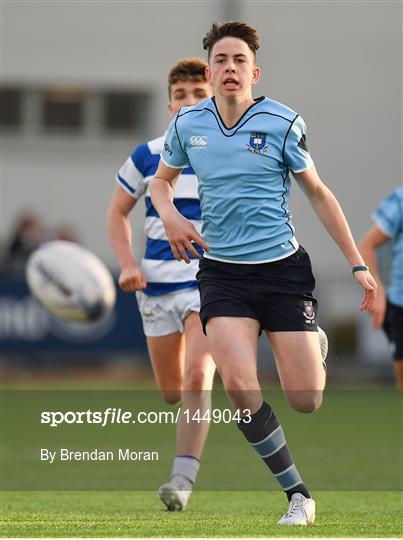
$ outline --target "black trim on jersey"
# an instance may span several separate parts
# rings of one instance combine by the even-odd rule
[[[296,114],[290,125],[285,137],[284,140],[282,152],[282,157],[284,164],[285,162],[285,147],[287,138],[289,134],[296,119],[298,118],[299,114]]]
[[[217,117],[214,112],[210,109],[206,108],[207,111],[211,112],[214,116],[216,120],[218,126],[223,135],[227,137],[231,137],[235,135],[240,128],[241,128],[250,120],[255,116],[263,114],[279,117],[289,122],[291,122],[290,120],[280,115],[279,115],[265,111],[263,111],[255,113],[249,117],[240,125],[237,128],[234,132],[230,134],[226,134],[223,130]]]
[[[220,114],[215,100],[215,96],[211,96],[211,100],[213,103],[219,118],[221,122],[225,129],[229,131],[235,128],[241,121],[248,112],[256,105],[265,99],[265,95],[260,97],[255,99],[253,104],[251,104],[248,108],[241,116],[237,122],[231,127],[227,127],[222,118]]]
[[[282,202],[281,207],[284,211],[284,215],[285,217],[287,213],[285,208],[286,207],[282,206],[286,204],[285,195],[287,191],[287,189],[285,185],[285,183],[289,177],[289,171],[288,166],[287,168],[284,175],[282,171],[281,174],[283,181],[283,194],[282,192],[283,204]],[[291,232],[293,238],[294,236],[294,232],[290,224],[290,219],[288,218],[285,224],[289,227],[289,228]],[[288,242],[294,247],[290,240]]]
[[[301,148],[307,152],[309,152],[309,150],[306,141],[306,136],[307,135],[303,134],[302,135],[299,142],[298,142],[297,146]]]
[[[202,109],[193,109],[185,112],[180,116],[184,116],[186,114],[194,112],[200,112],[207,111],[211,113],[214,117],[221,132],[225,137],[231,137],[235,135],[239,129],[245,125],[252,118],[257,115],[264,114],[281,118],[290,123],[292,123],[292,121],[283,116],[265,111],[255,113],[249,117],[240,125],[237,128],[233,133],[229,134],[224,132],[220,123],[214,111],[208,108],[207,106]],[[176,127],[176,121],[175,124]]]
[[[187,155],[182,146],[179,136],[177,128],[177,123],[179,116],[179,115],[181,108],[180,108],[176,116],[174,126],[176,134],[179,144],[180,147],[183,153],[187,156]]]

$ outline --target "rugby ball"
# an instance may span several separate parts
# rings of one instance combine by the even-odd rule
[[[32,293],[42,305],[48,309],[55,316],[68,321],[94,322],[105,317],[115,304],[116,294],[115,286],[111,274],[99,258],[85,248],[75,243],[66,241],[52,241],[42,244],[28,259],[26,269],[26,279]]]

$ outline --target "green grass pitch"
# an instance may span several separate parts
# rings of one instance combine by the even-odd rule
[[[315,492],[317,504],[317,519],[315,524],[307,527],[287,528],[277,526],[276,522],[286,507],[284,496],[280,493],[270,492],[247,492],[195,492],[190,500],[188,509],[181,513],[170,513],[162,510],[154,492],[5,492],[2,497],[2,536],[15,537],[240,537],[401,537],[403,532],[402,514],[403,494],[396,492]]]
[[[103,465],[81,464],[74,466],[37,464],[37,446],[43,443],[55,448],[57,434],[59,443],[82,448],[105,445],[105,439],[118,445],[129,445],[126,431],[113,427],[100,429],[69,426],[55,430],[39,426],[38,411],[48,398],[40,392],[36,401],[31,393],[3,395],[2,451],[3,455],[0,535],[8,537],[398,537],[403,537],[402,450],[402,397],[395,390],[375,387],[361,390],[327,391],[322,409],[313,415],[300,415],[289,408],[279,390],[267,389],[265,393],[282,423],[295,460],[317,503],[317,523],[308,527],[286,528],[277,526],[276,522],[286,510],[287,502],[271,475],[233,425],[212,425],[195,491],[185,512],[171,513],[164,511],[154,492],[159,484],[167,480],[174,451],[174,426],[146,426],[142,432],[138,426],[129,436],[160,450],[161,460],[149,467],[130,463],[107,462]],[[96,408],[123,403],[126,408],[153,410],[161,401],[160,395],[134,392],[109,395],[105,392],[92,395],[59,393],[49,401],[50,406],[68,410],[71,404],[84,411],[89,402]],[[214,398],[216,406],[227,407],[225,395]],[[136,479],[137,487],[131,487],[130,479]],[[60,491],[61,486],[74,491]]]

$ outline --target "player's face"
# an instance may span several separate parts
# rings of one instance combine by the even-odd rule
[[[211,85],[207,82],[179,81],[171,86],[171,99],[168,108],[172,115],[175,115],[181,107],[194,105],[206,99],[212,95],[212,90]]]
[[[260,76],[260,70],[255,64],[255,58],[253,53],[245,42],[238,38],[230,37],[226,37],[217,42],[214,46],[211,52],[208,69],[206,67],[206,74],[207,80],[213,85],[214,95],[220,95],[224,97],[234,97],[241,98],[251,96],[251,86],[257,82]]]

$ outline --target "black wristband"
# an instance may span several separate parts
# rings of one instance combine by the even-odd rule
[[[369,269],[369,267],[365,265],[357,265],[352,268],[352,273],[354,274],[359,271],[368,271]]]

